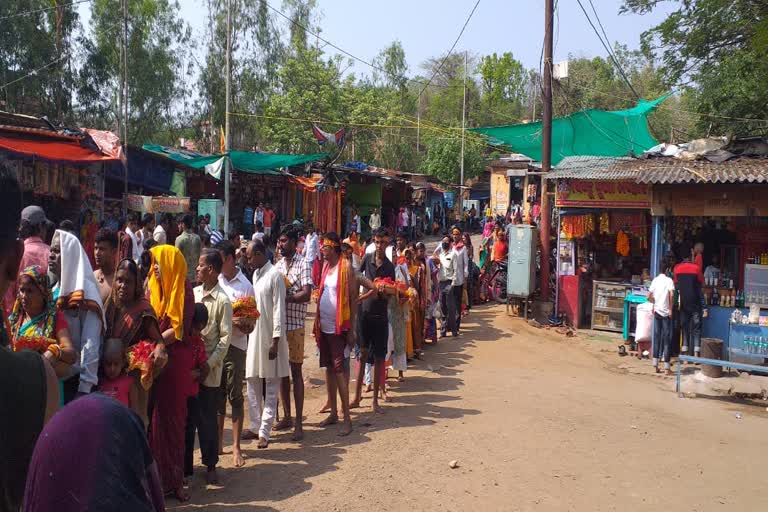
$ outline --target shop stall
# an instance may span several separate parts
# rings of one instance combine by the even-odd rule
[[[753,317],[768,325],[768,185],[756,183],[699,183],[695,184],[679,183],[654,186],[652,211],[657,228],[661,234],[657,253],[659,269],[672,262],[678,262],[690,257],[696,243],[703,244],[702,267],[704,283],[702,290],[708,314],[702,323],[702,337],[723,339],[725,356],[732,352],[749,352],[746,347],[754,348],[758,358],[763,355],[762,342],[768,343],[768,329],[758,325],[744,326],[740,322],[735,331],[733,320],[738,317],[748,318],[750,306],[754,306]]]
[[[581,328],[631,333],[632,306],[638,302],[634,297],[644,297],[649,281],[651,221],[650,212],[650,186],[622,180],[595,180],[557,177],[555,204],[558,211],[558,233],[557,256],[558,290],[557,296],[558,312],[566,317],[569,324]]]

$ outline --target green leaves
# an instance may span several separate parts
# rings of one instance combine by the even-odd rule
[[[768,79],[768,65],[764,62],[768,45],[768,4],[761,0],[690,0],[677,3],[678,8],[661,23],[643,35],[643,45],[650,55],[661,58],[665,81],[670,88],[679,88],[681,83],[688,92],[687,100],[698,114],[694,116],[697,134],[745,134],[765,132],[766,123],[747,121],[734,118],[752,118],[765,119],[768,115],[768,104],[764,85]],[[640,13],[651,12],[657,5],[659,0],[625,0],[624,9]]]

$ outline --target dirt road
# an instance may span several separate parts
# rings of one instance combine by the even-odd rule
[[[619,359],[586,346],[584,342],[530,327],[521,320],[507,317],[502,306],[484,306],[472,311],[460,339],[449,338],[428,349],[424,361],[417,361],[402,385],[391,379],[393,401],[382,416],[371,413],[368,400],[353,418],[355,430],[349,438],[337,438],[335,430],[324,431],[313,426],[323,418],[316,413],[325,395],[322,386],[311,390],[306,440],[300,445],[290,442],[288,434],[278,434],[267,450],[255,450],[255,444],[246,445],[247,467],[232,470],[229,455],[223,456],[222,487],[204,489],[200,473],[192,483],[193,501],[178,510],[243,511],[299,510],[303,511],[422,510],[472,511],[501,510],[657,511],[767,510],[766,471],[759,462],[768,451],[768,414],[763,407],[749,407],[706,398],[680,399],[672,390],[672,380],[633,375],[617,370]],[[448,467],[451,460],[459,460],[457,469]],[[313,376],[312,385],[322,384]]]

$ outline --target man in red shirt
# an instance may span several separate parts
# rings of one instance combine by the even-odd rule
[[[29,266],[40,266],[44,272],[47,271],[50,248],[43,240],[46,234],[46,224],[47,220],[43,208],[34,204],[23,209],[21,213],[20,236],[24,241],[24,253],[20,263],[19,272]],[[5,310],[9,312],[12,310],[18,290],[18,284],[14,281],[9,287],[4,298],[4,304]]]
[[[264,232],[266,236],[271,236],[272,226],[276,215],[268,203],[264,212],[264,217],[263,222]]]
[[[689,258],[674,267],[674,283],[679,295],[680,303],[680,320],[683,338],[681,351],[681,355],[689,355],[689,350],[693,348],[693,355],[699,357],[700,348],[702,318],[704,314],[702,285],[704,281],[701,268]]]

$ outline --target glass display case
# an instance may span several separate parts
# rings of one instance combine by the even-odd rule
[[[626,297],[630,290],[631,286],[626,284],[602,281],[594,281],[593,286],[592,319],[592,329],[619,332],[623,332],[624,312],[624,302]]]
[[[558,271],[560,276],[570,276],[575,274],[575,243],[571,240],[563,240],[559,242],[558,255]]]

